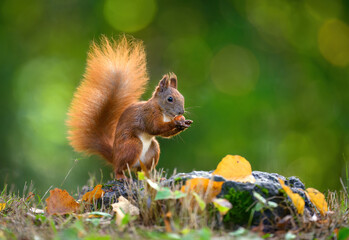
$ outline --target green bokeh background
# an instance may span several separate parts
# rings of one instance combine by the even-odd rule
[[[151,80],[144,99],[148,98],[162,74],[172,71],[178,75],[179,88],[185,97],[188,113],[186,117],[194,120],[193,127],[171,140],[160,139],[162,153],[158,167],[169,171],[213,170],[225,154],[238,154],[249,160],[254,170],[277,172],[286,176],[297,175],[309,186],[321,189],[341,189],[340,178],[344,178],[349,151],[349,25],[348,2],[339,0],[326,1],[322,0],[289,1],[271,0],[164,1],[148,0],[127,1],[117,0],[96,1],[86,0],[56,1],[32,0],[5,0],[0,2],[0,94],[1,98],[0,139],[0,186],[6,183],[20,190],[26,182],[33,181],[38,192],[43,193],[51,186],[72,190],[84,184],[92,176],[105,180],[109,179],[111,170],[104,162],[95,157],[86,157],[73,151],[66,139],[66,113],[74,92],[84,72],[87,51],[92,40],[98,40],[102,33],[110,37],[125,33],[130,34],[144,41],[148,57],[148,67]]]

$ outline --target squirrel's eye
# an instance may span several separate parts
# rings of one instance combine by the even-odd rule
[[[168,97],[167,101],[169,102],[173,102],[173,97],[169,96],[171,97]]]

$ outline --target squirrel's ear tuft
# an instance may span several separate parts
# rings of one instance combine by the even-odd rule
[[[173,73],[171,73],[170,76],[170,86],[176,89],[177,89],[177,76]]]
[[[161,92],[168,88],[169,84],[169,77],[168,75],[164,75],[162,79],[160,81],[158,85],[158,88]]]

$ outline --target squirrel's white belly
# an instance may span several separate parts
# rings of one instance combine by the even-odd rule
[[[135,167],[140,167],[140,165],[139,161],[143,161],[141,162],[146,163],[147,160],[150,161],[152,160],[150,159],[145,159],[146,154],[148,151],[152,141],[154,137],[153,135],[150,135],[146,133],[142,133],[137,137],[141,140],[142,144],[142,151],[140,157],[140,159],[132,166]]]
[[[170,122],[172,119],[168,116],[164,114],[163,115],[163,122]]]

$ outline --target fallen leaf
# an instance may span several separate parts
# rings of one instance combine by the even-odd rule
[[[304,199],[298,194],[293,192],[288,186],[286,186],[283,180],[279,178],[279,182],[286,193],[289,196],[297,210],[298,214],[300,214],[302,215],[304,211],[304,207],[305,203]]]
[[[112,204],[113,210],[115,213],[116,211],[116,224],[121,226],[123,218],[128,214],[131,216],[138,216],[139,214],[140,213],[138,208],[130,203],[127,199],[122,196],[120,196],[117,203]]]
[[[204,198],[204,201],[207,203],[211,202],[213,198],[215,198],[221,191],[222,186],[224,182],[219,182],[204,178],[192,178],[194,179],[187,180],[186,183],[181,189],[182,192],[195,192]]]
[[[146,179],[146,180],[150,187],[151,187],[157,191],[159,191],[161,189],[159,185],[151,180],[147,178]]]
[[[6,203],[0,203],[0,210],[1,212],[4,208],[5,210],[6,204]]]
[[[47,206],[47,210],[48,214],[53,215],[51,214],[61,215],[70,213],[75,212],[77,212],[80,206],[75,200],[66,190],[63,190],[56,188],[54,190],[50,190],[50,195],[46,200]]]
[[[122,221],[125,217],[125,212],[124,214],[120,208],[116,208],[118,209],[112,210],[116,212],[116,225],[120,226],[122,225]]]
[[[232,204],[226,199],[220,198],[216,198],[212,200],[214,205],[220,213],[221,215],[225,215],[232,207]]]
[[[120,196],[117,203],[112,204],[113,210],[114,211],[118,208],[122,209],[122,210],[125,214],[128,213],[132,216],[140,215],[139,214],[139,209],[135,206],[130,203],[127,199],[122,196]]]
[[[177,199],[182,198],[186,196],[186,194],[177,190],[173,192],[173,191],[169,190],[171,189],[167,187],[162,187],[158,184],[147,178],[145,178],[149,186],[155,190],[156,190],[156,195],[154,200],[158,200],[173,199]]]
[[[96,185],[92,191],[88,192],[85,193],[82,198],[82,201],[84,201],[88,203],[92,203],[93,201],[98,199],[102,197],[102,196],[105,192],[102,189],[102,185],[98,184],[100,185]]]
[[[253,183],[257,180],[252,176],[252,171],[250,163],[244,158],[240,156],[236,155],[226,155],[228,156],[224,157],[218,165],[216,169],[212,174],[221,176],[228,180],[230,180],[240,182],[248,182]]]
[[[328,205],[327,203],[324,195],[316,189],[312,188],[307,188],[306,191],[307,195],[312,203],[314,204],[321,214],[322,215],[324,216],[328,210]]]
[[[158,190],[154,200],[161,200],[168,199],[172,198],[172,192],[169,188],[165,187],[163,188],[162,188]]]

